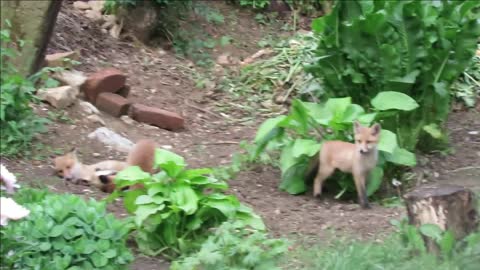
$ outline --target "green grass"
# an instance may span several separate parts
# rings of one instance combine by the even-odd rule
[[[480,243],[474,243],[454,253],[451,258],[442,260],[430,254],[425,253],[421,254],[404,245],[399,234],[395,234],[382,242],[373,242],[375,241],[364,242],[348,240],[343,239],[334,241],[326,246],[321,243],[309,248],[301,248],[294,251],[289,258],[284,269],[327,270],[386,270],[390,269],[395,270],[409,270],[413,269],[432,270],[461,270],[478,269],[480,262]]]

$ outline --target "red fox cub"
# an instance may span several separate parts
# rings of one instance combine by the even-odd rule
[[[129,154],[126,162],[127,166],[138,166],[144,171],[149,173],[153,173],[154,167],[155,154],[156,144],[151,140],[146,139],[138,141],[136,145],[132,149]],[[98,171],[96,175],[102,184],[100,188],[103,192],[112,193],[116,187],[114,181],[117,171],[103,173],[102,171]],[[138,184],[131,187],[127,187],[124,189],[132,189],[143,188],[143,184]]]
[[[115,174],[131,165],[135,165],[140,166],[143,170],[148,172],[152,171],[155,152],[155,144],[152,140],[145,139],[137,142],[128,155],[126,162],[122,161],[110,160],[100,162],[95,164],[89,165],[82,164],[77,157],[75,149],[64,155],[55,158],[54,163],[56,174],[65,180],[77,183],[82,180],[100,189],[105,192],[112,192],[114,188],[113,181],[109,181],[113,179]]]
[[[381,128],[380,124],[375,124],[371,127],[366,127],[359,124],[356,120],[354,123],[354,132],[355,144],[341,141],[329,141],[324,143],[319,154],[318,172],[314,180],[314,189],[313,193],[316,197],[321,195],[323,182],[337,169],[343,172],[352,173],[354,179],[360,205],[364,208],[370,208],[367,197],[366,190],[366,181],[369,173],[377,165],[378,154],[377,145],[379,140]]]

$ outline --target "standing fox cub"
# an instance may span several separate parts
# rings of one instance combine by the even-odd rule
[[[155,154],[156,144],[151,140],[145,139],[137,142],[129,153],[126,162],[122,161],[110,160],[103,161],[95,164],[89,165],[82,164],[77,157],[75,149],[64,155],[56,157],[54,161],[55,170],[57,175],[67,181],[72,181],[73,183],[77,183],[82,180],[87,182],[105,192],[112,192],[115,188],[113,181],[116,173],[130,166],[138,166],[143,170],[147,172],[152,172]]]
[[[323,182],[337,169],[343,172],[352,173],[356,188],[360,205],[364,208],[370,208],[367,197],[366,190],[366,181],[370,172],[377,165],[378,154],[377,145],[379,140],[381,128],[379,124],[376,124],[371,127],[365,127],[354,121],[354,133],[355,143],[351,143],[340,141],[329,141],[324,143],[319,154],[318,171],[314,180],[314,189],[313,193],[316,197],[321,195]]]

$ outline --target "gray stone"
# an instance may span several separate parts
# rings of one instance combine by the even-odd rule
[[[61,87],[42,89],[38,89],[37,95],[40,99],[47,102],[54,107],[60,109],[67,107],[73,104],[76,100],[77,94],[78,96],[79,91],[78,87],[66,86],[61,86]]]
[[[105,127],[100,127],[93,132],[88,135],[88,138],[92,139],[96,139],[101,142],[112,147],[116,150],[122,152],[129,152],[132,147],[133,147],[134,143],[128,139],[109,129]]]

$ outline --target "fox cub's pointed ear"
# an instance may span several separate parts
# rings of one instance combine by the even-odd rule
[[[354,121],[353,125],[354,129],[354,133],[359,133],[361,126],[361,125],[358,121]]]
[[[381,130],[381,128],[380,124],[377,123],[373,125],[372,128],[372,135],[375,136],[379,135]]]

